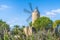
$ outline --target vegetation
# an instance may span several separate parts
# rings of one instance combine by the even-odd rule
[[[1,20],[0,21],[0,40],[60,40],[60,36],[58,36],[60,35],[60,31],[55,29],[59,29],[57,28],[58,26],[56,25],[60,25],[60,20],[56,20],[54,23],[50,18],[46,17],[42,17],[38,18],[33,24],[33,27],[38,31],[34,33],[32,33],[32,35],[27,37],[24,32],[23,29],[26,27],[24,26],[23,25],[21,29],[19,25],[15,25],[12,27],[14,27],[11,31],[9,25],[5,22]],[[32,23],[33,22],[29,23],[32,28]],[[33,30],[33,32],[34,32],[34,31]],[[56,31],[56,32],[55,33],[55,31]],[[58,35],[57,35],[57,34],[58,34]]]
[[[56,20],[53,25],[53,28],[57,28],[55,27],[60,24],[60,20]]]
[[[41,17],[35,21],[34,24],[33,24],[36,29],[41,29],[45,28],[48,29],[53,26],[53,21],[49,19],[51,18],[46,17]]]

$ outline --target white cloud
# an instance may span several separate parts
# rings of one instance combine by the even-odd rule
[[[42,16],[54,17],[59,14],[60,14],[60,9],[54,9],[56,10],[51,10],[44,13],[46,14]]]
[[[11,8],[7,5],[0,5],[0,10],[5,10],[3,9]]]
[[[46,12],[46,16],[51,17],[55,17],[57,15],[53,12]]]
[[[50,10],[55,13],[60,13],[60,9],[55,9],[57,10]]]

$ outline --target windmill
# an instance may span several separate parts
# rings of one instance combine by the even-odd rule
[[[37,6],[35,9],[36,10],[33,10],[32,5],[33,4],[29,3],[30,11],[26,9],[24,9],[24,12],[26,12],[31,14],[27,19],[28,22],[29,20],[32,16],[32,25],[36,19],[40,17],[40,13]]]

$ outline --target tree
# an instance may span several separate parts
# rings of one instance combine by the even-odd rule
[[[22,28],[21,29],[19,25],[14,25],[14,28],[12,30],[12,35],[13,35],[15,39],[21,40],[22,38],[23,33]]]
[[[8,37],[10,37],[6,31],[4,34],[4,40],[9,40],[10,38]]]
[[[51,27],[52,27],[53,23],[52,19],[51,21],[50,18],[46,17],[43,16],[43,17],[38,18],[33,24],[33,25],[37,30],[40,29],[46,28],[47,29]]]
[[[0,32],[2,40],[5,38],[3,38],[4,36],[4,31],[8,31],[7,32],[10,30],[9,25],[5,22],[1,20],[0,21]]]
[[[57,28],[55,27],[60,24],[60,20],[56,20],[53,24],[53,28]]]
[[[57,37],[60,37],[60,20],[56,20],[53,25],[53,28],[55,28],[55,33]]]
[[[10,30],[9,25],[5,22],[1,20],[0,21],[0,30],[5,30],[5,28],[8,32]]]
[[[19,33],[20,29],[18,25],[14,25],[14,28],[12,30],[12,34],[15,35]]]

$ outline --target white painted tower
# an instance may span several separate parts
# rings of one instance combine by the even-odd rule
[[[41,17],[40,16],[40,14],[38,10],[39,9],[35,9],[32,13],[32,26],[34,22],[37,18]]]

